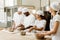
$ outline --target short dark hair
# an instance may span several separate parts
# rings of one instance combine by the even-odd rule
[[[27,16],[31,14],[28,12],[23,13]]]
[[[40,15],[41,18],[44,19],[45,19],[45,16]]]

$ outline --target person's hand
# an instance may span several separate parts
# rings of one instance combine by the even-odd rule
[[[38,27],[34,26],[33,25],[33,29],[36,29]]]
[[[19,27],[20,30],[25,30],[25,27],[21,26],[23,27]]]
[[[40,33],[36,33],[36,37],[37,39],[41,39],[44,38],[44,35]]]
[[[21,27],[25,25],[22,24],[20,24],[16,27]]]
[[[21,30],[25,29],[23,24],[21,24],[16,27],[18,28],[16,29]]]
[[[9,32],[14,32],[14,28],[10,28],[12,27],[8,28]]]

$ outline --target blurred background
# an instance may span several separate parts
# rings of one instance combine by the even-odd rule
[[[12,25],[13,20],[12,22],[13,15],[17,10],[18,7],[26,7],[30,9],[30,10],[35,9],[37,10],[40,9],[44,11],[46,10],[46,6],[49,6],[51,2],[56,1],[60,1],[60,0],[0,0],[0,27],[11,27]]]

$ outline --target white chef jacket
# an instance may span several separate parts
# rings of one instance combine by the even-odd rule
[[[24,15],[23,14],[19,15],[17,11],[15,14],[14,12],[13,20],[15,23],[17,27],[19,24],[23,24],[24,19]]]
[[[36,20],[34,25],[38,26],[36,27],[38,28],[42,28],[43,26],[44,30],[46,25],[46,20]]]
[[[52,40],[60,40],[60,15],[56,15],[52,18],[54,19],[51,19],[50,24],[50,30],[52,30],[54,26],[54,22],[59,21],[59,26],[56,34],[54,35],[52,35]]]
[[[24,24],[25,28],[29,26],[33,26],[35,21],[35,16],[32,14],[30,14],[30,15],[26,17],[25,15],[24,20]]]

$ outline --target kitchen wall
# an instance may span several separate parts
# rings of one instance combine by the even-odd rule
[[[36,7],[36,9],[40,9],[40,0],[22,0],[22,1],[20,0],[17,1],[20,2],[22,5],[32,5]],[[49,0],[41,0],[41,7],[47,6],[46,5],[49,5],[49,2],[48,2]],[[54,2],[54,1],[57,1],[60,2],[60,0],[50,0],[50,3]],[[21,2],[20,2],[21,1]],[[22,2],[22,3],[21,2]],[[18,4],[19,4],[19,3]]]
[[[40,0],[22,0],[22,5],[31,5],[35,6],[36,9],[40,9]]]
[[[3,22],[6,21],[6,16],[7,16],[5,12],[4,14],[4,6],[8,7],[16,5],[30,5],[35,6],[36,9],[40,9],[40,0],[0,0],[0,22]],[[45,7],[44,6],[49,4],[49,1],[48,3],[49,0],[41,0],[41,7]],[[55,1],[56,1],[60,2],[60,0],[50,0],[50,1],[51,3]],[[5,2],[4,3],[4,1],[5,1]],[[3,21],[1,21],[1,20],[2,20]]]

